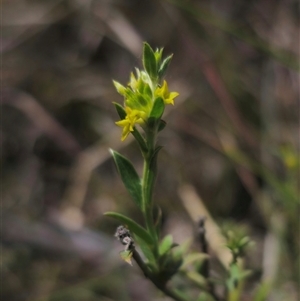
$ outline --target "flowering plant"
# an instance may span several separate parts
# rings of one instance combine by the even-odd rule
[[[168,288],[166,284],[171,277],[177,272],[182,262],[182,252],[173,252],[174,245],[172,236],[168,235],[160,241],[160,223],[159,218],[155,220],[153,214],[154,207],[152,197],[153,189],[156,176],[156,169],[157,157],[161,147],[157,145],[157,135],[166,125],[162,118],[166,104],[174,104],[174,100],[179,94],[175,92],[170,92],[167,81],[163,79],[173,55],[162,58],[164,48],[153,50],[148,43],[144,43],[143,52],[143,70],[136,69],[135,74],[131,72],[129,83],[125,86],[116,81],[112,81],[118,93],[124,97],[124,102],[123,106],[117,103],[114,104],[120,118],[116,125],[122,127],[122,142],[131,133],[139,145],[144,161],[143,176],[140,178],[132,163],[118,152],[111,150],[112,155],[125,186],[143,215],[145,223],[145,228],[130,218],[115,212],[107,212],[106,215],[117,219],[130,230],[126,230],[121,225],[115,234],[126,247],[120,256],[130,264],[133,257],[144,273],[157,287],[176,300],[186,300],[179,296],[177,292]],[[137,241],[145,256],[146,262],[142,260],[135,248],[133,240]],[[133,239],[130,233],[134,235]]]
[[[115,235],[125,247],[120,254],[123,260],[132,265],[132,257],[148,279],[152,281],[154,285],[168,296],[178,301],[194,300],[170,284],[171,278],[176,274],[183,275],[203,290],[196,300],[221,300],[215,295],[213,284],[209,278],[209,274],[207,262],[208,258],[204,228],[204,222],[201,223],[201,236],[200,240],[204,253],[187,253],[188,247],[184,244],[180,246],[173,242],[173,235],[168,235],[161,239],[160,235],[161,213],[154,219],[153,191],[157,170],[157,159],[161,146],[157,145],[157,134],[166,127],[166,122],[162,119],[166,104],[174,104],[174,100],[179,94],[175,92],[170,92],[167,81],[163,79],[173,55],[162,58],[164,48],[153,50],[148,43],[144,43],[143,52],[143,70],[136,69],[135,74],[131,73],[129,83],[125,86],[116,81],[112,81],[118,93],[124,97],[124,104],[114,103],[117,112],[120,118],[115,124],[122,128],[121,141],[125,140],[131,133],[140,147],[144,162],[142,178],[139,176],[132,163],[122,155],[115,151],[110,150],[122,180],[126,188],[143,216],[144,225],[139,224],[128,216],[114,212],[108,212],[104,214],[114,218],[123,224],[117,228]],[[231,267],[227,283],[230,292],[236,292],[236,283],[245,276],[238,268],[236,261],[243,251],[236,251],[233,255],[234,261]],[[227,247],[240,250],[247,243],[248,239],[242,246],[230,243]],[[140,255],[136,249],[135,241],[142,250],[144,259]],[[232,294],[230,301],[235,299],[236,294]],[[206,272],[200,273],[201,269]]]

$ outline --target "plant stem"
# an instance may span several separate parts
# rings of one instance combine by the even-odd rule
[[[143,272],[145,276],[146,277],[160,290],[166,295],[172,298],[173,300],[178,301],[188,301],[190,300],[183,296],[177,290],[173,290],[169,287],[168,287],[164,284],[160,283],[155,277],[149,270],[147,266],[142,259],[139,254],[134,248],[133,251],[133,257],[136,262],[140,268]]]
[[[198,225],[198,236],[202,252],[209,255],[208,248],[208,244],[206,238],[206,234],[205,223],[206,217],[203,216],[199,218]],[[209,260],[207,257],[203,263],[201,268],[197,270],[199,271],[198,272],[204,276],[208,283],[208,292],[213,296],[215,300],[219,300],[219,299],[215,292],[214,285],[209,279],[210,273],[210,269]]]
[[[156,155],[154,154],[156,135],[156,129],[148,130],[147,137],[147,144],[148,152],[144,156],[144,162],[143,179],[142,186],[143,208],[143,212],[145,220],[146,226],[151,235],[155,241],[156,246],[157,244],[157,239],[158,239],[154,224],[153,217],[153,209],[152,200],[153,188],[156,176],[156,161],[154,157]],[[157,248],[157,246],[154,247]]]

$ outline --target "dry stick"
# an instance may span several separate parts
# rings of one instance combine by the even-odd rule
[[[224,237],[220,234],[220,230],[217,224],[213,219],[209,212],[205,206],[203,201],[193,186],[189,185],[182,185],[178,190],[179,195],[183,205],[189,215],[194,222],[198,222],[199,216],[205,215],[207,219],[206,220],[207,229],[209,234],[207,237],[208,242],[211,248],[225,269],[227,270],[232,257],[230,251],[225,247],[226,243]]]
[[[160,290],[166,295],[172,298],[176,301],[190,301],[181,295],[175,290],[173,290],[168,287],[164,284],[158,282],[154,275],[151,273],[146,265],[134,247],[132,250],[134,259],[140,268],[143,272],[146,278],[147,278]]]
[[[206,217],[205,216],[201,216],[199,219],[198,224],[198,228],[197,230],[199,242],[200,242],[201,250],[203,253],[208,254],[208,246],[207,241],[205,235],[206,235],[205,222]],[[209,277],[209,261],[210,260],[206,259],[203,264],[199,271],[206,279]]]
[[[200,241],[201,250],[203,253],[208,254],[208,244],[206,238],[206,234],[205,223],[206,217],[202,215],[199,219],[198,224],[198,232],[197,230],[198,235],[199,243]],[[209,292],[215,299],[216,300],[220,300],[218,296],[216,295],[214,290],[214,286],[212,282],[207,279],[209,279],[210,271],[209,258],[207,258],[204,262],[202,266],[200,267],[199,272],[200,273],[208,280],[208,286]]]

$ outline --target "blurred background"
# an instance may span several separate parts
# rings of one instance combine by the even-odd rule
[[[198,0],[2,0],[2,17],[1,178],[1,195],[2,301],[18,301],[171,300],[158,293],[137,268],[122,262],[119,257],[122,247],[113,236],[118,223],[102,214],[107,211],[117,211],[142,222],[141,216],[122,184],[108,150],[112,148],[129,157],[141,171],[142,160],[137,146],[131,138],[121,143],[121,129],[113,125],[118,117],[111,102],[123,103],[122,97],[113,89],[112,78],[126,85],[133,67],[141,67],[142,42],[146,41],[153,47],[164,47],[164,55],[175,54],[166,77],[171,90],[180,92],[174,107],[168,106],[165,118],[168,125],[159,138],[159,144],[164,146],[159,158],[159,173],[155,191],[155,201],[163,211],[163,233],[171,233],[179,244],[195,236],[197,216],[206,215],[211,223],[220,230],[226,225],[238,229],[243,228],[255,243],[246,254],[245,266],[253,271],[246,284],[241,300],[251,300],[259,282],[268,281],[271,285],[268,301],[297,300],[299,280],[299,28],[299,2],[295,0]],[[222,251],[210,249],[211,256],[222,263]],[[208,241],[213,246],[215,237],[207,226]],[[217,277],[223,273],[215,271]]]

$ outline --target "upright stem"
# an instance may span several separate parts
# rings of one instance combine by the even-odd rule
[[[143,210],[146,226],[150,233],[153,238],[157,239],[156,231],[154,225],[153,217],[152,198],[152,191],[153,183],[154,179],[153,178],[154,176],[151,171],[149,161],[145,158],[144,165],[143,188]]]
[[[151,235],[155,241],[154,244],[154,254],[157,258],[158,255],[157,248],[157,241],[158,239],[156,230],[154,225],[153,214],[152,196],[153,192],[153,188],[156,176],[156,163],[154,158],[155,154],[154,153],[155,147],[156,133],[156,129],[148,130],[147,137],[147,148],[148,150],[146,154],[144,154],[144,162],[143,179],[142,186],[143,208],[143,212],[146,226]]]

